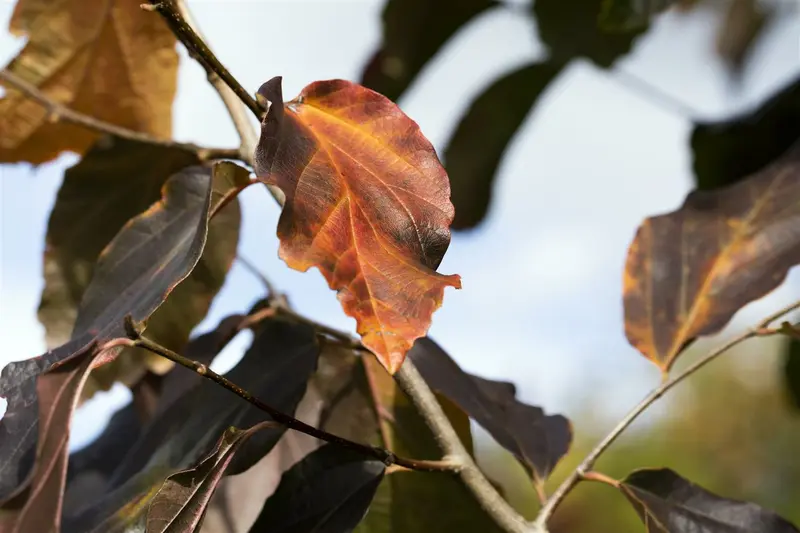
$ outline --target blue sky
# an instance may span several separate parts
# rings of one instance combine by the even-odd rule
[[[684,16],[667,13],[614,70],[602,72],[586,62],[576,62],[550,87],[513,142],[499,171],[491,213],[480,230],[456,234],[439,271],[462,275],[463,290],[446,290],[443,308],[435,314],[431,333],[468,372],[516,382],[525,400],[568,415],[591,398],[601,417],[617,418],[658,380],[658,371],[627,344],[622,327],[621,279],[627,246],[643,217],[676,209],[692,185],[691,154],[687,148],[693,118],[718,119],[750,107],[800,72],[800,10],[784,10],[784,15],[760,43],[738,93],[730,89],[724,69],[714,56],[713,33],[718,20],[708,8]],[[335,78],[359,80],[361,70],[379,42],[382,2],[369,0],[197,1],[188,2],[218,56],[250,91],[274,75],[282,75],[287,100],[313,80]],[[0,364],[44,352],[43,331],[35,316],[42,284],[41,259],[46,223],[64,168],[74,163],[75,156],[67,155],[36,170],[27,165],[0,166]],[[424,71],[400,105],[415,120],[440,151],[471,100],[497,76],[545,53],[529,20],[512,7],[487,13],[460,33]],[[304,274],[289,270],[277,257],[276,225],[279,209],[261,187],[243,195],[244,219],[240,251],[286,291],[299,311],[337,328],[354,329],[317,270]],[[174,108],[175,137],[202,144],[234,146],[238,140],[223,108],[201,70],[182,53],[178,95]],[[244,310],[262,291],[258,281],[237,265],[199,330],[208,329],[227,313]],[[126,392],[119,388],[84,405],[76,420],[72,445],[80,445],[98,431],[111,409],[127,400]],[[794,297],[798,285],[796,272],[785,287],[742,311],[729,329],[738,329]],[[23,43],[0,32],[0,59],[4,64]],[[247,338],[240,338],[225,352],[229,364],[246,345]],[[14,4],[0,0],[0,27],[6,27]],[[596,388],[613,392],[597,398]]]

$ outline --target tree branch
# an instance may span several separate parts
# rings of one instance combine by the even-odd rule
[[[502,497],[486,478],[470,456],[448,419],[435,396],[410,359],[406,359],[394,376],[399,386],[410,399],[432,431],[436,441],[447,457],[452,458],[463,465],[459,473],[463,482],[483,508],[495,521],[500,526],[508,532],[523,533],[531,531],[530,527],[521,516]]]
[[[586,479],[594,465],[597,460],[612,443],[652,404],[675,386],[735,346],[751,338],[767,336],[780,333],[780,330],[767,329],[771,323],[800,307],[800,300],[765,318],[755,327],[730,340],[707,354],[674,377],[664,382],[653,390],[644,398],[613,428],[609,434],[598,443],[575,469],[562,483],[556,490],[542,509],[533,524],[541,530],[545,531],[546,523],[566,496],[582,479]]]
[[[268,405],[247,391],[211,369],[206,365],[180,355],[143,336],[139,327],[129,314],[125,319],[125,329],[128,336],[127,345],[145,349],[193,371],[203,377],[212,381],[233,393],[267,414],[276,422],[290,429],[296,430],[321,440],[339,445],[376,459],[387,465],[397,465],[411,470],[456,472],[460,471],[462,465],[453,460],[446,459],[442,461],[417,460],[400,457],[388,450],[358,443],[332,434],[305,423]]]
[[[183,143],[168,139],[157,138],[150,135],[125,128],[92,117],[68,108],[50,98],[36,87],[10,71],[0,69],[0,80],[20,91],[31,99],[42,105],[48,112],[52,121],[63,121],[84,127],[101,133],[114,135],[121,138],[159,146],[179,148],[196,153],[201,160],[220,159],[240,159],[240,150],[234,149],[223,149],[202,147],[192,143]]]
[[[257,102],[230,73],[221,63],[215,55],[202,39],[197,30],[187,19],[188,10],[182,0],[149,0],[149,5],[145,3],[146,8],[158,12],[178,39],[183,43],[189,53],[206,71],[209,77],[215,76],[222,80],[250,110],[259,120],[263,110]]]

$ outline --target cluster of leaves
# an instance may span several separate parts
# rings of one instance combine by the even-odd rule
[[[569,421],[516,400],[514,385],[467,374],[426,334],[447,286],[460,287],[460,277],[436,272],[450,241],[450,227],[471,227],[485,215],[494,172],[506,145],[547,84],[574,58],[585,58],[606,69],[629,50],[642,27],[611,34],[598,25],[600,0],[581,0],[568,8],[559,0],[536,0],[531,10],[552,56],[501,79],[476,101],[445,152],[447,172],[416,124],[393,103],[442,44],[462,25],[496,3],[470,0],[451,4],[390,0],[385,11],[385,43],[366,69],[363,86],[343,80],[315,81],[290,102],[283,102],[280,76],[266,82],[257,93],[267,107],[251,170],[233,162],[208,160],[189,148],[102,135],[67,124],[13,83],[0,103],[0,161],[43,163],[68,150],[83,156],[65,175],[48,227],[40,318],[47,329],[48,353],[6,366],[0,377],[0,393],[9,403],[0,425],[0,529],[4,532],[199,532],[225,477],[250,471],[277,447],[287,428],[250,403],[194,373],[169,367],[139,349],[131,325],[146,325],[148,338],[204,366],[241,330],[253,330],[254,342],[226,378],[279,412],[296,415],[303,397],[317,396],[319,407],[308,415],[327,433],[419,460],[439,460],[440,448],[426,421],[391,378],[409,358],[436,394],[464,446],[471,452],[470,418],[479,424],[522,464],[539,492],[573,440]],[[698,125],[692,143],[715,161],[696,157],[699,187],[678,211],[645,220],[629,249],[624,290],[626,332],[631,343],[666,373],[689,342],[720,330],[742,306],[774,289],[798,261],[791,225],[798,216],[800,149],[796,127],[796,89],[776,95],[755,125]],[[138,0],[106,0],[86,11],[85,3],[20,0],[12,18],[11,31],[28,36],[28,43],[6,69],[61,106],[161,139],[168,138],[177,64],[174,36],[158,16],[140,9]],[[324,444],[272,474],[281,479],[246,527],[251,532],[496,531],[498,527],[456,478],[443,472],[404,471],[338,444]],[[318,268],[356,323],[365,350],[342,344],[312,325],[261,300],[245,315],[231,315],[211,331],[191,339],[189,334],[206,313],[237,253],[240,214],[236,194],[257,182],[280,188],[286,199],[278,226],[281,257],[294,269]],[[635,471],[615,484],[652,531],[799,531],[769,510],[715,495],[668,469]],[[69,422],[81,398],[119,378],[132,387],[136,401],[117,413],[100,439],[79,452],[68,454]],[[741,138],[775,136],[760,155],[739,162]]]

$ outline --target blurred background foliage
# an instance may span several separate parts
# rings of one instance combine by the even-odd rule
[[[572,60],[589,61],[598,68],[608,69],[635,46],[635,40],[647,31],[653,17],[670,8],[683,13],[695,9],[714,10],[718,23],[713,45],[734,90],[749,66],[750,53],[773,22],[793,9],[791,2],[748,0],[545,0],[513,5],[489,0],[461,0],[433,2],[422,0],[387,0],[383,15],[383,44],[366,67],[362,83],[402,103],[402,95],[432,56],[463,26],[488,10],[512,7],[531,17],[549,51],[547,58],[523,66],[488,83],[460,119],[442,154],[451,182],[456,213],[455,230],[476,228],[491,208],[492,183],[508,146],[539,98]],[[721,496],[757,502],[796,523],[800,522],[800,343],[783,339],[758,339],[737,348],[675,389],[616,442],[599,462],[598,470],[619,479],[636,468],[666,466]],[[696,117],[690,140],[697,188],[709,190],[730,185],[769,164],[800,138],[800,81],[799,77],[744,114],[711,123]],[[558,511],[552,523],[552,532],[613,533],[642,530],[641,522],[626,500],[610,487],[583,482]],[[502,485],[512,503],[530,519],[537,513],[536,495],[527,477],[516,461],[477,429],[480,459],[493,479]],[[588,392],[586,404],[572,420],[576,435],[575,446],[547,483],[551,491],[616,422],[597,410],[599,397],[614,394],[614,390]],[[709,343],[703,342],[691,348],[674,371],[689,364]]]

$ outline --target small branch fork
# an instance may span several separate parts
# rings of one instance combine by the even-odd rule
[[[608,477],[591,470],[598,459],[623,432],[628,427],[652,404],[675,386],[732,348],[751,338],[768,336],[784,332],[784,328],[776,329],[769,328],[770,324],[800,307],[800,300],[765,318],[755,327],[730,340],[707,354],[688,367],[679,374],[665,381],[646,396],[614,427],[608,435],[597,444],[556,490],[541,510],[533,524],[541,531],[546,531],[546,524],[548,520],[567,495],[580,481],[585,479],[599,481],[610,481]]]
[[[401,457],[386,449],[361,444],[332,434],[305,423],[268,405],[246,390],[210,369],[207,365],[194,361],[166,348],[142,335],[140,326],[128,315],[125,319],[125,329],[129,339],[114,339],[115,346],[126,345],[147,350],[195,372],[201,376],[212,381],[235,394],[260,410],[268,414],[276,423],[319,439],[345,447],[378,460],[389,466],[396,465],[412,470],[425,471],[445,471],[456,472],[460,470],[461,465],[451,460],[435,461],[409,459]],[[251,326],[259,320],[275,314],[275,310],[267,308],[245,319],[246,326]]]
[[[33,85],[6,69],[0,71],[0,80],[20,91],[30,98],[43,106],[48,112],[51,121],[63,121],[84,127],[105,134],[111,134],[124,139],[160,146],[180,148],[197,153],[200,160],[221,159],[240,159],[239,149],[208,148],[199,146],[195,144],[178,142],[170,139],[163,139],[108,123],[68,108],[52,100]]]

